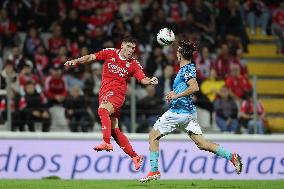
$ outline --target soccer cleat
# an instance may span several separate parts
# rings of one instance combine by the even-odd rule
[[[240,174],[242,171],[242,167],[243,165],[241,161],[241,156],[239,154],[235,153],[232,154],[232,159],[231,161],[235,167],[237,174]]]
[[[138,156],[140,155],[133,157],[132,160],[135,166],[135,169],[138,171],[140,168],[142,164],[143,160],[143,156]]]
[[[104,142],[98,146],[94,147],[93,149],[98,152],[99,151],[103,151],[104,150],[110,152],[108,151],[113,151],[113,146],[112,145],[105,142]]]
[[[156,180],[160,179],[161,174],[160,173],[159,171],[155,172],[149,172],[147,176],[140,179],[139,181],[142,182],[147,182],[152,180]]]

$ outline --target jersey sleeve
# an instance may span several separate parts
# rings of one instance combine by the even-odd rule
[[[104,60],[105,59],[112,54],[115,49],[113,48],[106,48],[102,50],[96,53],[95,52],[96,60]]]
[[[144,74],[143,68],[137,60],[134,60],[135,66],[135,68],[133,76],[134,77],[139,81],[140,81],[146,77],[145,72]]]
[[[190,79],[195,78],[196,78],[196,70],[194,66],[189,66],[191,67],[186,67],[184,71],[182,73],[182,78],[186,84]]]

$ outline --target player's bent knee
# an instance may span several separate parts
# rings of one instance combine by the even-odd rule
[[[99,109],[101,108],[106,109],[107,109],[110,115],[113,113],[114,113],[114,108],[112,104],[113,103],[111,103],[107,101],[104,101],[100,104]]]
[[[98,114],[100,117],[108,115],[107,116],[109,115],[109,111],[107,109],[103,108],[98,108]]]
[[[153,141],[154,139],[154,134],[155,133],[151,132],[149,134],[149,141]]]
[[[160,131],[152,129],[149,135],[149,141],[155,141],[156,139],[160,139],[161,134]]]

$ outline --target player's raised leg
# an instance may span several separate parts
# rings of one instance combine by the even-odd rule
[[[103,138],[104,142],[98,146],[94,147],[94,150],[98,151],[102,151],[104,150],[109,151],[113,151],[113,148],[111,144],[110,145],[111,131],[111,121],[110,116],[114,111],[113,105],[110,102],[104,101],[103,100],[98,109],[98,113],[101,121],[102,130]]]
[[[132,158],[136,170],[139,170],[143,161],[143,156],[139,156],[134,150],[128,139],[124,133],[122,133],[118,127],[118,120],[115,116],[111,116],[111,123],[112,127],[111,131],[111,135],[114,139],[116,142],[124,152]]]
[[[209,141],[204,138],[201,134],[195,134],[191,132],[189,132],[189,136],[195,143],[200,150],[203,150],[211,152],[215,154],[220,157],[222,157],[232,162],[236,170],[237,174],[240,174],[242,170],[242,164],[240,155],[236,153],[233,153],[224,149],[224,148],[217,144]]]
[[[161,135],[160,131],[155,129],[152,129],[149,135],[149,140],[150,148],[149,146],[150,154],[150,163],[151,169],[149,173],[144,177],[140,179],[140,182],[146,182],[148,181],[160,179],[161,174],[160,173],[158,169],[159,148],[159,139],[164,135]]]

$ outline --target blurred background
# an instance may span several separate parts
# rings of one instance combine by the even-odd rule
[[[284,16],[284,1],[274,0],[183,0],[74,0],[0,0],[0,8],[0,87],[0,131],[53,132],[100,132],[100,121],[97,115],[98,97],[101,81],[102,62],[93,62],[67,69],[62,66],[65,61],[111,47],[119,48],[122,38],[127,35],[132,35],[139,40],[135,55],[149,77],[155,76],[159,78],[159,85],[144,87],[132,80],[127,95],[119,123],[123,131],[129,133],[147,133],[157,119],[168,107],[164,97],[172,88],[173,79],[179,68],[175,53],[178,44],[165,47],[159,46],[155,39],[157,32],[162,28],[167,27],[173,30],[178,40],[186,38],[198,44],[199,51],[194,54],[200,91],[193,97],[198,108],[199,122],[205,133],[267,134],[284,132]]]

